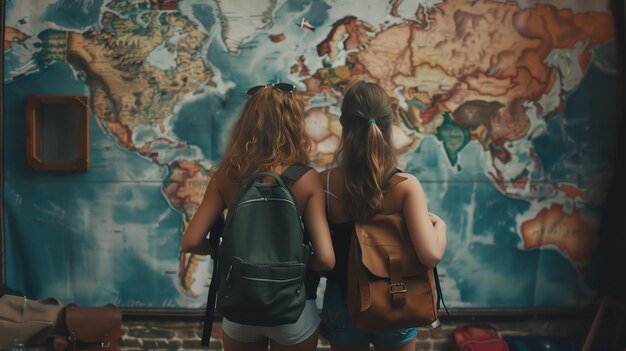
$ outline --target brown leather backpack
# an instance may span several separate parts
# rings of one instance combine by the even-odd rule
[[[436,270],[425,266],[420,262],[414,249],[402,214],[383,215],[378,214],[363,222],[356,223],[351,241],[348,263],[347,296],[347,305],[354,327],[361,330],[371,331],[423,326],[439,327],[438,310],[440,291]],[[403,180],[394,175],[391,183],[394,185]]]
[[[123,315],[121,310],[111,305],[100,307],[81,307],[72,304],[67,306],[61,315],[60,319],[63,323],[65,328],[57,334],[54,340],[53,346],[55,350],[78,351],[76,350],[87,351],[118,350],[118,343],[122,333],[122,319]]]

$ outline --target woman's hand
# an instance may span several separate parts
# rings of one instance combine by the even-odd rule
[[[430,212],[429,211],[429,215],[431,222],[433,225],[434,227],[437,223],[438,222],[443,222],[443,220],[438,216]]]

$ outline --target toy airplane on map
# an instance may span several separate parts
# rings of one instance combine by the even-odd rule
[[[313,31],[315,31],[315,26],[311,25],[305,18],[302,18],[302,20],[299,26],[301,28],[307,29]]]

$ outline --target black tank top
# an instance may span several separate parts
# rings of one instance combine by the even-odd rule
[[[353,220],[348,222],[336,223],[328,223],[331,230],[331,239],[335,253],[336,261],[334,268],[326,274],[327,280],[341,287],[343,297],[346,298],[347,282],[347,264],[351,237],[354,229],[354,224]]]

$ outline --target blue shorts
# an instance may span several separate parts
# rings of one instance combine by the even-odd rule
[[[343,297],[341,288],[336,284],[331,282],[327,282],[324,298],[323,308],[321,314],[320,334],[332,345],[353,347],[369,345],[371,343],[378,348],[391,348],[401,346],[409,342],[417,336],[418,328],[412,328],[400,329],[372,332],[361,331],[354,328],[351,323],[346,304]]]

